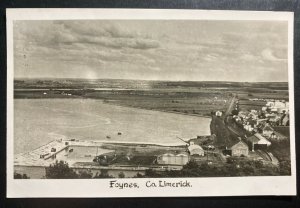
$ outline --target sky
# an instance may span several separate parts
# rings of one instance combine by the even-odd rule
[[[52,78],[119,79],[164,80],[187,81],[232,81],[255,82],[288,81],[287,56],[287,22],[274,21],[190,20],[78,20],[57,21],[45,20],[40,21],[34,20],[14,21],[14,78]]]

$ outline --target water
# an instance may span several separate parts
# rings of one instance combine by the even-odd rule
[[[15,154],[29,151],[55,139],[59,139],[72,138],[86,140],[100,140],[112,142],[116,141],[127,142],[133,142],[163,144],[169,144],[171,145],[182,144],[184,143],[175,137],[190,138],[199,135],[210,135],[209,125],[210,118],[199,117],[132,108],[104,104],[101,100],[83,99],[14,99],[14,150]],[[117,135],[120,131],[121,135]]]

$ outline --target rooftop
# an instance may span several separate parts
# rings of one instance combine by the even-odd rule
[[[254,135],[251,136],[246,139],[252,143],[258,143],[256,142],[260,141],[260,139]]]
[[[264,127],[263,130],[268,131],[273,131],[273,128],[268,125]]]

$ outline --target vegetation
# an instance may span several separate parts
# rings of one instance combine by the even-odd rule
[[[145,165],[150,165],[154,164],[155,159],[156,161],[156,156],[152,155],[150,155],[154,153],[149,153],[151,154],[143,155],[136,155],[128,157],[129,156],[123,155],[117,156],[116,159],[110,164],[114,164],[131,165],[138,165],[136,166]]]
[[[49,179],[81,179],[100,178],[112,178],[114,177],[109,175],[107,170],[102,170],[93,177],[93,175],[91,172],[87,171],[79,171],[78,173],[73,170],[73,169],[69,167],[68,163],[64,161],[56,161],[55,163],[46,168],[46,178]],[[122,172],[118,175],[120,176],[124,175],[125,178],[124,172],[123,174]]]
[[[269,151],[273,153],[274,156],[278,159],[279,163],[279,167],[280,175],[291,175],[291,170],[290,151],[290,144],[289,140],[286,140],[282,141],[272,141],[272,145],[269,147]]]
[[[122,172],[121,171],[118,175],[119,178],[125,178],[125,174]]]
[[[14,172],[14,179],[30,179],[30,176],[29,178],[26,174],[22,174],[15,172]]]
[[[239,105],[241,110],[259,109],[267,103],[264,101],[252,101],[248,98],[281,98],[283,99],[288,97],[288,87],[287,83],[268,83],[210,82],[180,82],[158,81],[126,80],[95,80],[91,81],[81,80],[29,80],[15,80],[15,98],[84,98],[101,99],[107,103],[126,106],[148,109],[195,115],[209,115],[212,117],[211,126],[211,134],[216,136],[215,138],[216,146],[222,146],[227,143],[231,136],[223,121],[224,117],[217,117],[210,113],[211,111],[222,110],[226,110],[226,102],[231,96],[236,95],[239,99]],[[270,175],[290,175],[290,165],[289,144],[281,143],[277,144],[272,144],[270,151],[278,158],[280,163],[278,167],[263,164],[257,161],[229,159],[226,163],[221,165],[202,163],[190,162],[179,171],[165,171],[167,172],[148,170],[146,172],[146,176],[139,174],[135,177],[202,177],[223,176]],[[92,174],[88,172],[81,172],[77,173],[70,168],[67,163],[61,161],[51,165],[46,170],[46,178],[92,178]],[[151,165],[156,157],[140,156],[131,157],[129,161],[127,157],[123,156],[115,159],[112,163],[116,164]],[[227,123],[242,135],[246,134],[244,130],[238,131],[237,124],[230,119],[226,119]],[[112,178],[104,169],[93,178]],[[237,115],[238,111],[233,109],[232,114]],[[124,172],[119,174],[120,178],[125,177]],[[44,95],[44,89],[48,92]],[[103,88],[97,91],[96,88]],[[24,177],[19,175],[15,177]],[[150,151],[146,149],[142,151]]]
[[[147,170],[144,177],[148,177],[152,178],[159,177],[215,177],[250,176],[267,176],[278,175],[280,174],[279,169],[275,166],[269,165],[265,165],[260,161],[251,161],[242,159],[229,159],[224,165],[220,166],[216,166],[205,163],[198,164],[197,162],[191,161],[184,166],[182,170],[177,171],[173,170],[169,171],[161,172],[151,170],[151,169]]]
[[[97,174],[93,177],[96,178],[114,178],[114,177],[109,175],[107,170],[104,170],[104,169],[100,171],[100,175],[99,173],[95,173]]]
[[[92,173],[90,172],[85,171],[81,171],[77,174],[78,176],[78,178],[83,179],[89,179],[93,177]]]
[[[16,98],[82,98],[101,99],[108,103],[125,106],[178,113],[194,115],[202,115],[209,116],[211,111],[226,110],[226,101],[234,94],[243,99],[256,98],[288,98],[288,86],[287,82],[259,83],[227,82],[204,82],[182,81],[157,81],[135,80],[118,80],[112,79],[108,80],[102,79],[90,81],[82,79],[68,79],[64,80],[58,79],[46,80],[32,79],[20,80],[16,79],[14,82],[15,91],[13,96]],[[241,108],[247,108],[251,105],[243,105],[241,102]],[[95,90],[100,87],[102,90]]]
[[[77,173],[70,168],[69,167],[67,162],[63,161],[57,161],[53,164],[52,164],[47,168],[46,169],[46,178],[51,179],[74,179],[79,177]]]

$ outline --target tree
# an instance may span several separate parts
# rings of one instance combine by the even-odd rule
[[[136,178],[144,178],[144,177],[141,173],[137,173],[137,175],[133,177]]]
[[[30,176],[29,178],[26,174],[22,174],[15,172],[14,172],[14,179],[30,179]]]
[[[105,169],[101,169],[103,170],[100,170],[100,174],[96,173],[97,174],[93,177],[96,178],[114,178],[114,177],[109,175],[108,172],[109,171]]]
[[[161,175],[157,172],[151,169],[147,169],[145,172],[145,177],[152,178],[157,177],[161,177]]]
[[[238,115],[239,111],[235,109],[233,110],[232,111],[232,115]]]
[[[118,175],[119,178],[125,178],[125,174],[122,172],[121,171]]]
[[[78,175],[79,178],[82,179],[88,179],[92,178],[93,174],[89,171],[90,172],[84,171],[80,171]]]
[[[280,176],[281,175],[291,175],[291,166],[290,161],[281,161],[279,165]]]
[[[185,166],[182,167],[185,169],[198,169],[199,167],[199,166],[194,160],[190,160]]]
[[[69,166],[67,162],[63,161],[57,161],[53,164],[52,164],[47,168],[46,169],[46,178],[55,179],[74,179],[79,177],[76,172],[72,170]]]

